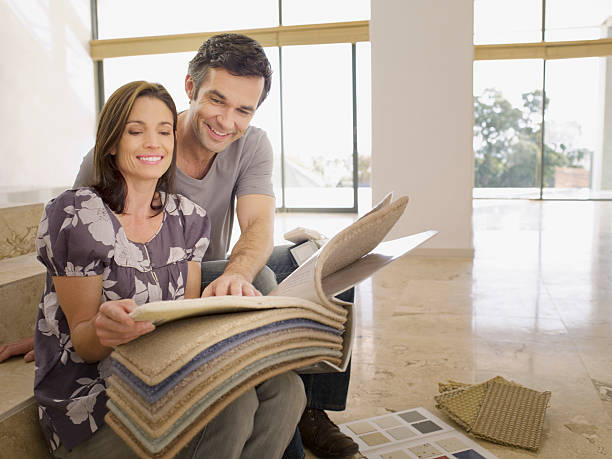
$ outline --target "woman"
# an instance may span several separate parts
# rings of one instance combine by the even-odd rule
[[[66,191],[47,205],[40,224],[36,242],[38,258],[47,268],[46,286],[39,310],[35,339],[37,362],[34,391],[39,405],[40,423],[55,457],[87,457],[94,454],[104,457],[132,457],[132,452],[103,422],[106,411],[106,379],[109,375],[109,356],[114,346],[131,341],[155,329],[151,322],[134,322],[128,314],[139,305],[151,301],[199,297],[200,291],[200,262],[207,248],[210,224],[204,210],[186,198],[172,193],[176,162],[176,134],[177,112],[171,97],[161,85],[139,81],[122,86],[109,99],[101,112],[94,151],[97,183],[92,187]],[[287,373],[248,392],[220,413],[180,454],[186,457],[223,457],[256,456],[263,445],[281,455],[292,435],[304,404],[303,388],[297,374]],[[276,422],[294,424],[279,439]]]

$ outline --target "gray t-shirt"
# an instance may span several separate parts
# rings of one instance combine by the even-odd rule
[[[203,260],[217,260],[226,258],[233,226],[235,197],[251,194],[261,194],[274,197],[272,182],[273,153],[271,144],[265,132],[259,128],[250,125],[241,138],[232,143],[227,149],[217,154],[210,169],[203,179],[195,179],[187,175],[177,168],[175,183],[176,192],[185,196],[206,210],[211,223],[210,244]],[[74,184],[74,188],[92,185],[94,177],[93,148],[85,156]]]

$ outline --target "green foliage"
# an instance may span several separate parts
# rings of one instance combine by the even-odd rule
[[[497,89],[487,89],[481,97],[474,97],[474,139],[475,161],[475,187],[538,187],[540,183],[540,153],[542,133],[542,104],[548,105],[549,99],[543,100],[542,91],[536,90],[522,95],[523,104],[521,108],[513,107]],[[544,174],[544,186],[554,186],[555,167],[580,167],[580,162],[593,152],[587,149],[570,149],[562,145],[545,145]]]
[[[365,155],[359,154],[358,159],[358,182],[359,186],[370,186],[371,172],[371,157]]]

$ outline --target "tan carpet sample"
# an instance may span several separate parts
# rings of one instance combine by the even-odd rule
[[[442,393],[434,397],[437,403],[436,407],[444,412],[468,432],[475,436],[500,444],[536,451],[540,448],[545,414],[551,395],[548,391],[538,392],[498,376],[483,383],[472,385],[451,381],[439,384],[439,388]]]

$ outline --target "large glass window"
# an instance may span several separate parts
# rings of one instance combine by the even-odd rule
[[[525,53],[540,52],[547,42],[589,40],[612,37],[612,0],[584,0],[578,3],[561,0],[474,0],[474,44],[508,44],[512,47],[488,47],[486,59],[514,59],[478,61],[474,64],[474,107],[475,197],[587,199],[612,197],[612,90],[612,57],[576,59],[572,53],[559,60],[524,59]],[[274,183],[278,207],[308,209],[354,209],[358,203],[368,206],[371,148],[370,43],[309,45],[265,49],[274,69],[273,90],[252,121],[267,131],[275,152]],[[179,10],[160,0],[135,1],[98,0],[98,25],[100,39],[246,29],[365,20],[370,18],[370,0],[311,0],[238,0],[214,5],[196,0],[183,0]],[[126,82],[137,79],[159,81],[169,89],[180,111],[189,106],[182,84],[192,52],[184,53],[104,59],[104,89],[106,96]],[[543,42],[535,48],[528,43]],[[600,40],[597,50],[607,43]],[[497,58],[490,53],[501,52]]]
[[[258,108],[250,124],[265,130],[272,145],[274,154],[273,181],[277,207],[281,207],[283,196],[281,172],[281,107],[280,75],[279,60],[279,49],[275,47],[273,48],[264,48],[273,70],[271,89],[267,97],[262,104]]]
[[[538,60],[501,61],[479,61],[474,63],[474,128],[475,182],[474,197],[539,198],[541,137],[543,61]]]
[[[612,14],[612,0],[582,0],[579,2],[575,2],[564,0],[546,0],[546,21],[545,40],[552,41],[591,40],[606,37],[602,25]]]
[[[610,168],[610,161],[602,163],[601,154],[602,139],[612,136],[602,132],[602,102],[606,100],[606,83],[600,86],[602,58],[548,60],[546,70],[546,90],[547,108],[545,122],[545,152],[544,157],[545,171],[549,172],[545,180],[543,198],[575,198],[606,197],[603,191],[612,189],[612,182],[605,179],[606,173],[602,174],[602,166]],[[581,90],[576,90],[578,81]]]
[[[286,26],[293,25],[327,23],[366,20],[370,20],[370,0],[311,0],[307,1],[299,0],[282,0],[282,24]]]
[[[358,174],[358,200],[360,212],[368,210],[372,206],[371,187],[371,160],[372,150],[371,127],[372,122],[371,117],[371,47],[369,42],[365,42],[356,44],[356,104],[357,132]]]
[[[349,211],[356,210],[361,194],[368,204],[371,200],[369,189],[371,139],[370,100],[370,58],[369,43],[358,44],[344,43],[340,44],[277,47],[265,49],[274,71],[271,92],[252,120],[252,124],[266,131],[275,151],[273,181],[277,206],[286,209],[323,209]],[[167,3],[160,0],[121,2],[117,0],[97,0],[98,39],[110,39],[277,27],[281,25],[324,24],[370,19],[370,0],[340,0],[333,2],[315,0],[306,3],[294,0],[240,0],[214,5],[196,0],[183,0],[180,9],[168,7]],[[126,82],[140,79],[162,83],[172,95],[179,110],[188,109],[188,102],[184,89],[184,81],[189,61],[195,52],[105,58],[103,62],[104,99]],[[363,151],[355,168],[356,150]],[[358,192],[358,184],[364,189]]]
[[[163,0],[98,0],[98,31],[100,39],[208,32],[272,27],[279,26],[278,0],[234,0],[226,2],[212,2],[197,0],[184,0],[174,3]]]
[[[104,90],[106,99],[117,89],[125,83],[136,80],[142,80],[159,82],[166,88],[173,98],[179,112],[186,110],[190,105],[184,89],[184,80],[188,70],[188,63],[194,56],[195,52],[179,53],[113,58],[104,60]],[[280,83],[278,61],[278,48],[264,48],[273,70],[273,77],[271,89],[267,98],[257,110],[251,124],[265,130],[272,144],[275,155],[275,160],[273,181],[278,204],[280,207],[282,193],[281,186],[280,163],[281,141],[280,116]]]
[[[352,70],[351,44],[334,44],[332,45],[294,46],[283,48],[283,107],[285,188],[286,206],[296,208],[353,208],[353,179]]]
[[[552,0],[543,1],[475,0],[474,25],[474,40],[476,44],[514,43],[513,50],[518,57],[513,60],[497,60],[477,61],[474,66],[474,107],[475,197],[567,199],[612,199],[612,88],[612,57],[594,57],[576,58],[569,52],[564,59],[521,59],[525,52],[536,50],[520,44],[526,42],[567,41],[594,40],[612,36],[612,0],[587,0],[580,2]]]
[[[499,0],[474,0],[474,44],[491,44],[536,42],[541,40],[542,34],[541,30],[542,24],[541,18],[542,6],[542,0],[513,0],[509,1]]]
[[[179,112],[185,110],[188,106],[188,99],[184,87],[184,80],[187,73],[188,62],[193,57],[194,52],[184,53],[162,54],[104,59],[104,94],[106,99],[118,88],[131,81],[142,80],[160,83],[166,88],[172,97]]]

